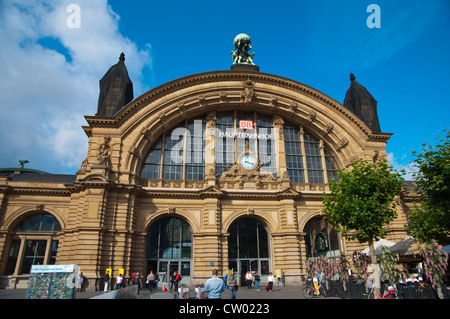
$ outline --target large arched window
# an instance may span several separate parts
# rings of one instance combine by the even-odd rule
[[[252,218],[240,218],[231,224],[229,228],[228,249],[229,269],[234,271],[241,278],[241,284],[246,285],[245,281],[243,280],[247,271],[253,272],[258,271],[261,276],[263,281],[266,279],[270,271],[269,237],[266,227],[256,219]]]
[[[303,127],[285,121],[283,134],[278,134],[274,127],[274,116],[251,111],[235,111],[215,112],[215,134],[214,139],[215,169],[216,177],[220,178],[223,172],[237,163],[239,157],[246,149],[255,155],[257,163],[262,163],[262,170],[272,174],[276,179],[278,171],[279,156],[286,156],[287,170],[290,180],[295,183],[325,184],[332,178],[337,178],[335,161],[331,152],[324,146],[322,141],[305,131]],[[142,167],[141,175],[143,179],[185,180],[197,181],[205,179],[205,148],[206,132],[205,117],[185,121],[180,125],[166,132],[152,147]],[[284,137],[285,152],[276,152],[279,135]]]
[[[205,148],[205,118],[198,118],[186,121],[175,128],[167,132],[162,137],[152,148],[143,165],[141,173],[141,177],[145,179],[185,180],[204,180],[205,170],[205,158],[204,154]]]
[[[147,272],[159,273],[160,277],[167,271],[169,275],[175,271],[179,272],[183,278],[183,283],[189,283],[191,274],[192,244],[192,231],[188,223],[181,219],[173,217],[167,217],[157,221],[151,225],[148,231],[146,250]]]
[[[315,257],[322,256],[331,257],[340,255],[340,251],[339,244],[338,234],[335,229],[331,228],[323,218],[317,217],[308,221],[303,229],[306,234],[304,237],[306,246],[306,253],[307,257]]]
[[[55,264],[59,240],[56,234],[61,230],[61,226],[57,219],[52,215],[48,213],[39,213],[28,216],[18,223],[14,230],[14,234],[12,240],[5,273],[6,275],[19,274],[17,275],[30,273],[32,265]]]

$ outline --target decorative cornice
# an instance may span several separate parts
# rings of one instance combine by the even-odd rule
[[[118,112],[115,116],[111,118],[95,116],[85,116],[86,121],[89,123],[90,127],[96,126],[101,127],[117,127],[138,110],[144,103],[150,103],[151,100],[160,98],[162,94],[167,94],[188,86],[218,81],[239,81],[245,83],[249,81],[253,83],[260,82],[264,82],[302,94],[331,107],[348,118],[370,137],[370,139],[381,140],[389,138],[392,134],[382,133],[372,133],[368,127],[354,114],[338,102],[321,92],[313,88],[301,83],[287,78],[265,73],[251,73],[232,71],[214,71],[191,75],[173,80],[148,91],[129,103]],[[203,97],[197,102],[204,105],[207,101],[203,93],[198,94]],[[268,102],[273,104],[275,99],[279,104],[280,100],[272,94]],[[91,134],[91,129],[88,127],[84,127],[87,134]],[[315,118],[314,114],[308,114],[311,121]],[[219,94],[219,101],[223,102],[224,96]],[[291,101],[287,108],[292,108]]]

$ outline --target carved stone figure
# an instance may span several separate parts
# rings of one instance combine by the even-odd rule
[[[234,64],[247,64],[254,65],[254,64],[252,60],[255,53],[248,53],[248,51],[252,49],[251,44],[251,40],[249,36],[247,34],[241,33],[236,36],[234,40],[234,45],[236,49],[236,51],[231,51],[231,53],[233,58]]]

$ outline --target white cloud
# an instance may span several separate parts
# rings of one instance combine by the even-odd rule
[[[117,63],[120,53],[124,52],[126,56],[126,64],[136,92],[142,92],[146,89],[140,82],[144,68],[151,68],[150,44],[141,49],[131,40],[118,32],[119,18],[105,0],[90,1],[86,0],[78,1],[81,21],[80,28],[69,28],[66,22],[70,13],[65,10],[74,1],[43,0],[39,1],[16,0],[0,2],[0,42],[2,46],[0,53],[0,110],[2,114],[0,121],[0,167],[16,167],[22,158],[31,161],[26,167],[57,173],[73,173],[79,168],[87,150],[87,138],[81,127],[86,124],[83,116],[96,114],[99,89],[99,80],[113,64]]]
[[[405,170],[405,175],[404,173],[403,178],[406,180],[414,180],[413,175],[414,172],[417,172],[417,168],[415,167],[414,163],[410,162],[406,164],[400,163],[398,162],[406,158],[406,155],[402,156],[403,157],[399,160],[396,156],[395,158],[394,153],[388,153],[387,155],[389,165],[396,171],[400,172],[401,170]]]

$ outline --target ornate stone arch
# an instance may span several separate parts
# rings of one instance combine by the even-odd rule
[[[261,222],[268,228],[269,234],[271,234],[275,232],[277,228],[277,223],[267,213],[263,213],[257,210],[249,209],[245,209],[236,211],[231,214],[223,221],[222,226],[222,233],[228,233],[229,228],[232,224],[232,223],[241,218],[247,217],[254,218]]]
[[[307,222],[313,218],[318,217],[324,217],[324,215],[322,211],[316,210],[314,211],[310,211],[306,213],[302,214],[302,216],[298,223],[299,231],[302,232],[303,232]]]
[[[237,108],[250,111],[255,110],[262,113],[279,115],[290,121],[304,126],[324,143],[333,154],[337,163],[342,167],[348,165],[359,157],[369,157],[372,150],[380,150],[381,156],[385,156],[383,148],[390,134],[374,133],[361,120],[342,105],[319,91],[298,82],[277,76],[263,73],[248,73],[229,71],[218,71],[192,75],[169,82],[147,92],[130,103],[112,118],[85,117],[91,128],[85,128],[88,135],[95,136],[96,127],[114,129],[122,141],[120,160],[117,168],[121,177],[129,176],[128,180],[122,180],[128,183],[139,177],[141,167],[146,155],[153,144],[164,132],[186,119],[213,111]]]
[[[194,221],[196,221],[195,215],[188,211],[177,208],[166,208],[168,209],[157,210],[159,211],[152,212],[146,215],[144,222],[145,227],[144,228],[146,233],[150,226],[155,222],[163,218],[167,217],[171,217],[178,218],[186,222],[191,228],[193,235],[200,232],[200,225]]]

